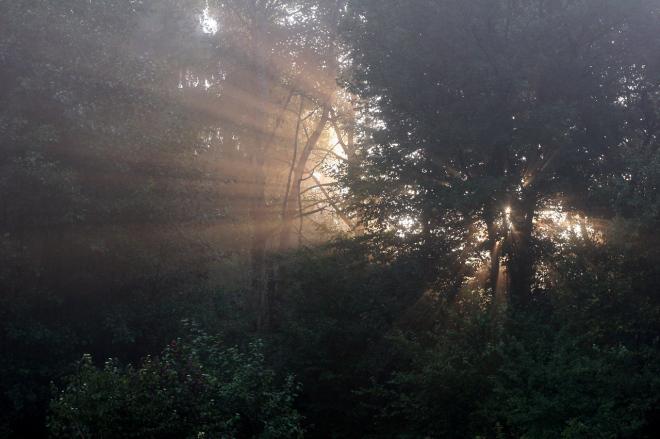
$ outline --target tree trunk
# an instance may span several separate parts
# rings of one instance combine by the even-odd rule
[[[531,290],[534,272],[534,254],[532,247],[533,218],[535,213],[537,201],[537,195],[534,193],[528,193],[519,205],[519,207],[512,212],[512,219],[513,227],[511,239],[511,249],[507,266],[510,282],[509,292],[511,305],[515,308],[523,307],[531,300]]]
[[[314,131],[307,141],[301,152],[300,157],[292,163],[293,169],[291,181],[291,186],[284,201],[282,228],[280,235],[280,249],[283,250],[292,246],[291,237],[295,219],[300,210],[300,201],[301,185],[308,160],[318,141],[329,119],[330,109],[327,104],[322,107],[321,117]]]
[[[502,251],[501,233],[497,230],[496,221],[497,217],[505,207],[502,203],[502,194],[496,191],[485,204],[483,218],[486,224],[487,230],[487,247],[490,254],[490,264],[488,276],[486,283],[486,288],[490,290],[494,296],[497,292],[500,269],[500,263]],[[493,152],[488,167],[487,175],[495,180],[504,177],[506,168],[506,150],[507,142],[501,141],[496,143],[493,148]]]
[[[254,109],[252,116],[252,125],[248,128],[251,132],[249,146],[251,150],[250,158],[251,170],[253,174],[249,205],[249,215],[252,226],[252,234],[250,250],[251,268],[251,281],[252,305],[255,316],[257,330],[262,331],[267,329],[269,325],[269,304],[267,278],[266,253],[268,238],[268,208],[266,202],[266,184],[265,163],[266,147],[267,117],[263,109],[267,105],[263,105]],[[256,91],[256,100],[267,102],[269,98],[268,81],[264,66],[267,60],[267,55],[264,49],[264,29],[267,24],[265,18],[255,7],[253,14],[254,28],[252,32],[251,50],[254,73],[251,89]]]
[[[494,206],[490,205],[485,208],[486,212],[484,218],[486,224],[487,234],[486,248],[488,249],[490,258],[490,265],[488,269],[488,275],[485,284],[486,289],[490,291],[493,295],[496,293],[498,280],[501,252],[501,245],[496,228],[495,221]]]

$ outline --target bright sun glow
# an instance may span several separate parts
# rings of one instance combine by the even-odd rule
[[[539,211],[534,221],[535,229],[540,237],[552,240],[559,243],[573,239],[586,239],[599,240],[600,236],[593,222],[587,217],[573,212],[569,212],[565,210],[561,203],[549,204],[545,209]]]
[[[218,31],[218,23],[216,19],[210,16],[208,4],[202,14],[200,18],[200,23],[202,27],[202,31],[207,34],[216,34]]]

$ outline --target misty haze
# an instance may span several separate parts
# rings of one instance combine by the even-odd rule
[[[308,438],[453,439],[660,438],[660,0],[0,0],[0,438],[151,439]]]

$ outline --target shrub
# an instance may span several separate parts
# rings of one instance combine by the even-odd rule
[[[291,375],[280,383],[273,371],[266,366],[260,342],[251,343],[247,350],[223,347],[219,339],[192,328],[189,338],[175,340],[165,348],[159,357],[146,357],[139,367],[121,366],[117,360],[108,360],[102,369],[95,367],[90,356],[83,357],[77,372],[66,380],[65,385],[51,402],[48,426],[53,437],[154,438],[199,438],[232,437],[293,438],[302,436],[299,414],[292,408],[298,389]]]

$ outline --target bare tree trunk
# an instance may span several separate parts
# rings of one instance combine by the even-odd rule
[[[262,331],[267,329],[269,325],[269,305],[267,283],[266,250],[268,239],[268,214],[266,200],[266,181],[265,166],[266,144],[265,133],[267,129],[267,116],[262,109],[267,107],[263,105],[259,108],[255,108],[251,128],[251,152],[250,163],[253,174],[251,196],[249,203],[249,215],[252,225],[252,235],[250,248],[252,305],[255,314],[257,330]],[[252,88],[257,94],[256,99],[265,101],[269,99],[268,84],[264,65],[267,60],[267,56],[264,49],[263,32],[267,24],[265,19],[255,6],[251,12],[254,25],[251,44],[252,63],[255,70]]]
[[[285,221],[290,210],[289,201],[290,203],[291,184],[293,180],[297,162],[298,160],[298,148],[300,133],[301,120],[304,104],[304,98],[301,94],[299,109],[297,114],[296,129],[295,127],[293,153],[285,189],[282,208],[282,221]],[[280,243],[280,247],[282,247],[282,243]],[[284,222],[282,226],[284,228]]]
[[[251,265],[251,288],[253,296],[253,304],[256,317],[256,325],[258,330],[263,330],[267,328],[268,324],[269,305],[267,296],[266,253],[268,234],[266,230],[265,193],[265,179],[262,174],[255,176],[255,182],[256,188],[251,201],[251,210],[250,214],[253,228],[250,251]]]
[[[308,160],[329,120],[330,108],[326,103],[321,110],[322,112],[321,117],[315,129],[305,144],[298,158],[292,165],[292,170],[291,187],[287,192],[287,196],[284,202],[285,204],[282,221],[282,229],[280,235],[280,249],[283,250],[291,246],[291,233],[294,227],[294,222],[300,208],[300,203],[301,185]]]

